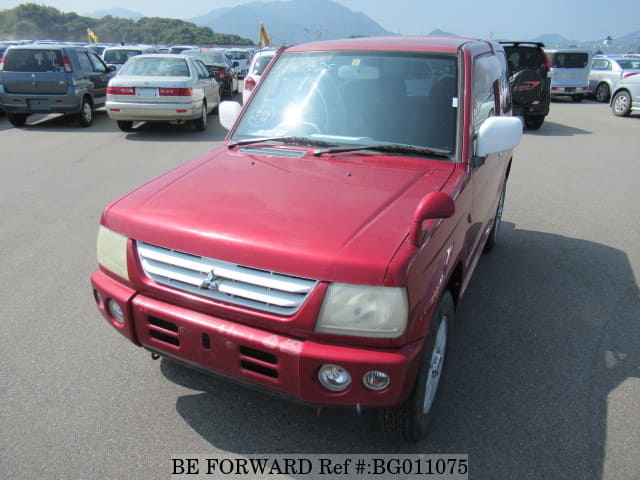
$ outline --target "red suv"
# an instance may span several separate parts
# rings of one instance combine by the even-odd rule
[[[219,117],[230,130],[224,145],[133,190],[104,209],[98,235],[98,269],[91,278],[97,306],[109,323],[129,340],[159,355],[317,406],[328,405],[379,409],[386,430],[401,431],[407,439],[422,439],[432,421],[456,307],[465,292],[481,252],[492,248],[498,232],[513,149],[519,142],[523,124],[501,102],[508,97],[504,55],[498,45],[471,39],[436,37],[381,37],[322,42],[290,47],[277,55],[245,108],[234,102],[222,102]]]

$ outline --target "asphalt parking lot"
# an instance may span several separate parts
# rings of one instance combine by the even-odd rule
[[[2,309],[0,479],[65,478],[169,478],[172,455],[235,453],[468,453],[471,479],[639,479],[640,471],[640,165],[640,115],[618,119],[604,103],[559,101],[552,103],[550,115],[541,130],[527,133],[515,154],[508,190],[501,236],[493,252],[483,257],[457,314],[458,328],[438,419],[430,436],[424,443],[412,444],[379,435],[370,415],[334,409],[317,416],[313,410],[254,392],[150,356],[121,337],[103,320],[94,305],[88,277],[95,267],[95,238],[101,212],[107,203],[148,179],[216,147],[226,134],[213,115],[205,132],[196,132],[188,126],[145,125],[126,135],[102,112],[97,112],[94,125],[84,130],[66,118],[33,116],[28,127],[15,129],[0,115],[0,240],[3,267],[0,274],[0,304]]]

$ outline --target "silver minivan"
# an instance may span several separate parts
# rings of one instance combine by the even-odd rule
[[[588,94],[589,88],[589,78],[591,58],[591,51],[579,49],[544,49],[551,62],[551,96],[570,96],[573,101],[579,102]]]

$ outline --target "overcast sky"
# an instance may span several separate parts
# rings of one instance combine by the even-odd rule
[[[602,39],[609,35],[615,37],[625,35],[640,29],[640,0],[530,0],[526,2],[514,0],[491,0],[484,2],[477,0],[333,0],[355,11],[361,11],[390,31],[403,34],[426,34],[437,28],[460,35],[487,38],[532,38],[545,33],[558,33],[570,39],[585,41]],[[127,2],[123,0],[30,0],[40,4],[49,5],[64,11],[74,11],[82,15],[106,8],[119,7],[139,12],[146,16],[159,16],[185,19],[205,14],[217,8],[251,2],[256,0],[199,0],[175,1],[139,0]],[[10,8],[25,2],[25,0],[0,0],[0,9]]]

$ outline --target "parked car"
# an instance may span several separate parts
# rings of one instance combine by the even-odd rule
[[[580,102],[588,94],[589,88],[589,77],[591,58],[591,50],[569,49],[548,49],[546,52],[551,62],[551,97],[564,96],[569,96],[574,102]]]
[[[513,114],[523,118],[525,126],[529,129],[538,129],[542,126],[550,108],[551,93],[551,62],[543,50],[544,44],[540,42],[501,41],[507,56],[508,70],[513,106]]]
[[[114,66],[118,70],[131,58],[138,55],[160,53],[157,47],[141,45],[130,45],[126,46],[118,46],[106,48],[103,50],[102,57],[105,63],[110,66]]]
[[[105,49],[114,46],[113,44],[102,44],[91,43],[89,44],[83,45],[88,49],[97,54],[95,55],[101,56]]]
[[[613,92],[612,96],[611,105],[614,115],[619,116],[627,116],[632,112],[636,112],[640,111],[640,73],[628,73],[621,81]]]
[[[0,103],[7,113],[9,121],[15,126],[24,126],[29,115],[36,113],[61,113],[77,115],[80,126],[89,126],[93,120],[93,110],[105,104],[107,85],[115,69],[107,66],[96,54],[86,48],[52,44],[29,44],[9,46],[0,62]]]
[[[463,297],[480,254],[494,246],[499,230],[512,154],[522,135],[522,122],[505,111],[495,86],[507,84],[490,42],[452,37],[370,37],[296,45],[279,54],[244,109],[236,102],[221,102],[220,119],[230,130],[223,146],[147,183],[109,205],[102,214],[97,243],[99,269],[91,277],[96,306],[110,324],[133,343],[160,355],[310,404],[379,409],[383,427],[414,441],[424,437],[434,417],[442,378],[445,373],[456,307]],[[484,103],[493,101],[494,115],[490,117]]]
[[[166,53],[175,54],[179,54],[186,50],[196,49],[199,48],[197,45],[173,45],[168,48],[168,52]]]
[[[232,49],[227,49],[224,54],[230,59],[232,63],[236,62],[235,68],[240,78],[244,78],[247,74],[251,63],[251,53],[249,49],[239,49],[236,48]]]
[[[239,90],[239,83],[237,71],[232,63],[226,55],[224,49],[203,48],[183,50],[184,55],[194,56],[202,61],[209,71],[214,73],[216,80],[220,83],[223,96],[230,97]]]
[[[129,60],[108,85],[106,106],[109,117],[116,120],[120,129],[127,132],[132,130],[134,121],[183,121],[192,120],[197,130],[206,130],[208,114],[217,109],[220,99],[220,90],[217,82],[200,61],[193,57],[182,55],[155,54],[136,56]]]
[[[245,76],[243,90],[242,94],[243,104],[247,102],[248,98],[259,82],[262,74],[276,53],[276,51],[272,49],[266,49],[255,52],[247,75]]]
[[[589,92],[594,95],[597,101],[602,102],[606,102],[610,100],[611,96],[611,92],[615,91],[619,83],[625,76],[640,73],[640,56],[627,55],[621,56],[595,56],[592,61],[589,77]]]

